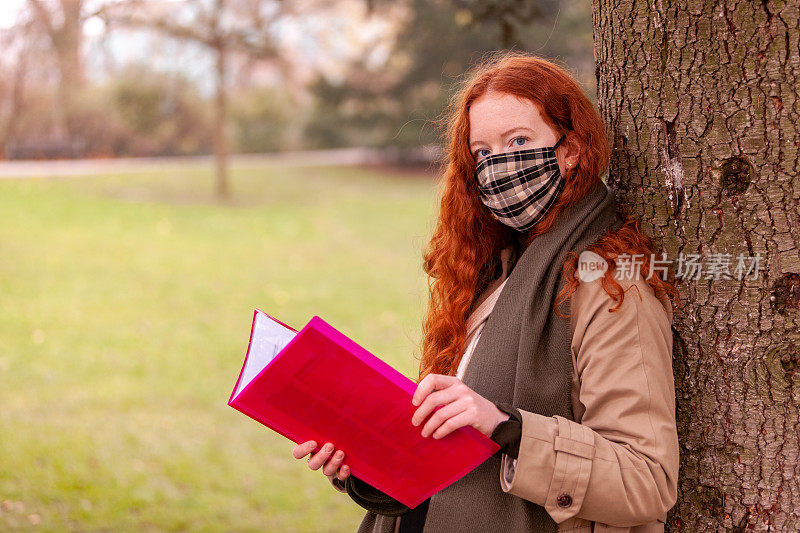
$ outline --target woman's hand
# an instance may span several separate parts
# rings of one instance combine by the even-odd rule
[[[478,394],[467,386],[458,377],[439,374],[428,374],[418,385],[412,399],[413,406],[420,405],[412,417],[412,424],[416,426],[431,415],[422,429],[423,438],[430,435],[438,439],[463,426],[470,425],[486,436],[490,436],[499,423],[510,418],[508,414],[498,409],[494,403]],[[443,407],[433,412],[438,405]]]
[[[316,441],[308,441],[296,445],[293,450],[293,456],[299,460],[309,454],[308,466],[313,470],[318,470],[322,465],[324,473],[332,482],[334,477],[338,477],[339,481],[344,481],[350,474],[349,467],[341,464],[345,455],[343,451],[339,450],[334,454],[334,445],[331,443],[326,443],[319,452],[313,453],[317,446]]]

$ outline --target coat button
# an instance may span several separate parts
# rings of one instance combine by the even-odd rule
[[[572,499],[570,495],[566,493],[563,493],[557,497],[556,502],[557,503],[559,507],[565,508],[570,506],[572,502]]]

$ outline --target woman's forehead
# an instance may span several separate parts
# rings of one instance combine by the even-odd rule
[[[506,93],[488,92],[472,102],[469,110],[470,136],[469,142],[480,142],[492,140],[501,136],[513,127],[525,127],[537,130],[544,125],[538,108],[532,101]]]

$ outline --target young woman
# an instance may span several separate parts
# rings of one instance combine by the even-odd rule
[[[438,224],[424,256],[424,270],[431,277],[429,307],[425,318],[420,378],[412,403],[418,407],[411,421],[425,437],[440,438],[468,424],[502,445],[500,452],[413,510],[349,474],[343,451],[311,441],[295,446],[294,458],[309,456],[309,468],[322,470],[335,486],[368,510],[358,532],[424,532],[547,531],[663,532],[667,512],[676,502],[679,457],[672,364],[672,301],[679,301],[673,283],[655,272],[653,242],[640,232],[635,221],[621,214],[601,178],[609,163],[609,144],[602,120],[577,83],[555,63],[519,51],[494,54],[474,69],[453,102],[448,125],[449,145]]]

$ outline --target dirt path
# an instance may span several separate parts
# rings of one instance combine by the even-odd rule
[[[193,167],[210,168],[213,162],[211,156],[195,156],[189,157],[137,158],[30,161],[0,161],[0,179],[9,178],[36,178],[90,176],[137,172],[143,172],[176,168],[184,169]],[[381,149],[361,148],[345,148],[324,150],[283,152],[267,154],[237,155],[231,156],[231,166],[237,168],[276,166],[317,166],[379,164],[385,162],[387,153]]]

